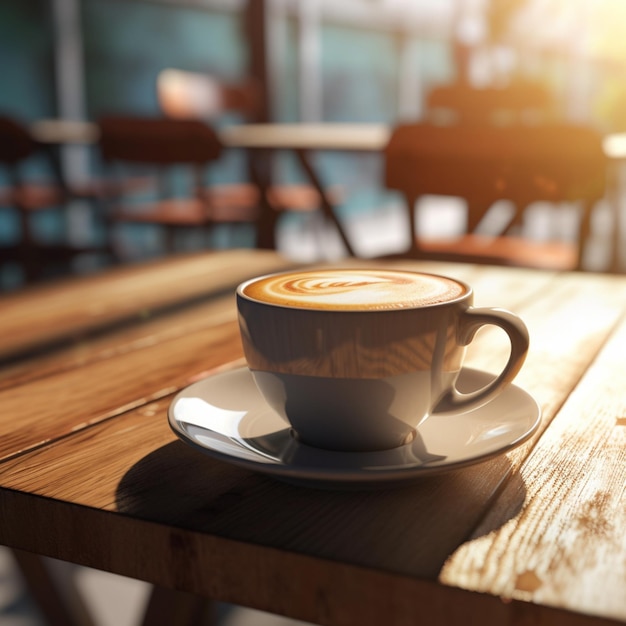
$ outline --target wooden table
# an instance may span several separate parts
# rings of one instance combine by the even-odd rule
[[[322,208],[326,216],[335,226],[349,255],[355,256],[353,246],[336,216],[335,207],[325,190],[319,171],[314,166],[310,155],[317,151],[373,152],[382,154],[391,136],[392,126],[384,123],[265,123],[261,124],[244,124],[229,126],[220,130],[220,137],[224,145],[233,148],[244,148],[254,152],[273,150],[287,150],[294,153],[309,180],[318,191],[322,200]],[[626,133],[610,133],[604,137],[603,148],[608,160],[608,177],[607,195],[611,205],[613,224],[609,270],[619,272],[623,262],[620,257],[623,216],[621,209],[625,188],[622,182],[624,164],[626,160]],[[266,199],[269,182],[259,177],[258,183],[262,190],[262,197]],[[265,234],[261,233],[261,237],[272,238],[273,224],[268,223]],[[271,215],[271,210],[266,210],[264,214]]]
[[[141,579],[160,586],[329,625],[449,624],[613,624],[626,622],[626,353],[626,277],[400,261],[396,266],[442,272],[468,281],[475,287],[476,304],[504,306],[522,315],[530,330],[532,350],[516,382],[542,406],[542,425],[529,442],[495,459],[448,473],[423,478],[399,488],[350,492],[296,487],[203,455],[176,438],[167,424],[167,409],[175,393],[198,379],[243,365],[234,301],[234,285],[249,276],[285,268],[290,264],[272,252],[234,251],[180,257],[25,291],[0,301],[3,334],[0,376],[0,543],[11,547]],[[508,348],[498,329],[479,332],[466,364],[487,371],[498,371]]]
[[[264,215],[271,217],[259,224],[258,240],[270,242],[266,247],[272,247],[275,226],[271,218],[274,214],[267,196],[271,185],[271,172],[267,166],[267,154],[277,150],[290,151],[295,155],[302,169],[309,181],[317,191],[321,200],[321,208],[325,216],[335,227],[349,256],[356,256],[352,243],[336,214],[336,207],[328,193],[321,174],[314,164],[311,154],[321,151],[382,152],[390,136],[391,128],[385,124],[313,123],[266,123],[264,124],[244,124],[228,126],[220,129],[220,138],[226,147],[247,149],[251,156],[252,172],[261,191],[261,197],[265,208]]]
[[[336,214],[336,208],[327,191],[320,173],[314,165],[310,154],[320,151],[382,152],[387,144],[391,133],[391,125],[383,123],[266,123],[229,125],[218,129],[222,142],[229,148],[247,150],[262,163],[268,151],[287,150],[295,154],[306,176],[319,193],[324,214],[335,226],[349,256],[355,256],[353,246]],[[611,133],[604,138],[603,147],[609,161],[608,184],[607,194],[613,211],[612,256],[609,264],[611,271],[618,272],[622,264],[620,256],[622,225],[621,207],[624,188],[622,171],[626,157],[626,133]],[[43,145],[76,144],[92,144],[98,140],[98,126],[91,122],[45,119],[32,124],[31,129],[34,138]],[[257,165],[253,169],[265,209],[264,218],[259,225],[259,239],[262,243],[261,247],[274,248],[274,215],[268,199],[268,191],[271,181],[268,169]]]
[[[319,172],[314,166],[311,156],[312,152],[321,151],[381,152],[388,140],[392,129],[385,124],[320,123],[316,124],[288,123],[271,123],[267,124],[243,124],[226,126],[218,129],[221,141],[227,148],[248,150],[251,155],[252,171],[260,191],[266,219],[262,219],[258,226],[260,247],[274,249],[275,211],[272,210],[268,195],[271,184],[271,172],[267,166],[269,152],[280,150],[291,151],[297,158],[307,178],[320,195],[322,212],[336,228],[348,255],[355,256],[353,246],[336,214],[336,209]],[[32,136],[43,146],[69,144],[92,144],[98,141],[99,134],[97,125],[91,122],[45,119],[31,125]]]
[[[302,147],[310,149],[332,149],[352,151],[378,151],[384,148],[390,137],[390,125],[382,123],[269,123],[265,124],[241,124],[224,127],[219,132],[223,143],[229,147],[284,148]],[[98,141],[99,135],[97,126],[94,122],[75,120],[43,119],[32,123],[31,130],[33,137],[41,143],[78,144],[92,144]],[[608,158],[622,160],[626,158],[626,133],[610,133],[605,138],[603,145]]]
[[[337,151],[382,153],[391,136],[392,126],[384,123],[271,123],[227,125],[218,129],[221,142],[230,149],[246,149],[251,155],[252,174],[260,191],[262,210],[257,229],[258,248],[275,249],[275,229],[277,216],[271,205],[269,194],[271,183],[271,170],[267,156],[271,151],[286,150],[294,154],[308,179],[319,195],[323,214],[335,227],[348,256],[358,256],[353,245],[336,213],[336,207],[318,170],[313,163],[312,154],[321,151]],[[623,181],[626,158],[626,133],[609,133],[604,137],[603,148],[608,160],[607,179],[607,197],[611,207],[613,226],[611,233],[611,253],[607,270],[620,273],[624,261],[621,257],[623,222],[622,207],[625,188]],[[92,144],[98,142],[99,134],[97,124],[92,122],[52,119],[42,119],[32,124],[31,131],[34,138],[43,146],[49,148],[65,144]],[[59,158],[53,159],[58,177],[62,178]]]

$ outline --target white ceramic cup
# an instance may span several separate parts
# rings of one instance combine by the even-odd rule
[[[418,425],[427,417],[448,412],[462,412],[486,404],[514,378],[524,362],[529,346],[528,332],[522,320],[511,312],[493,308],[474,308],[472,287],[453,278],[405,271],[369,269],[305,270],[271,275],[248,280],[237,287],[237,305],[244,353],[255,382],[267,402],[292,428],[294,436],[302,443],[322,448],[346,451],[367,451],[393,448],[412,441]],[[490,323],[505,330],[511,342],[510,356],[500,375],[485,387],[469,393],[460,393],[455,386],[467,346],[479,328]]]

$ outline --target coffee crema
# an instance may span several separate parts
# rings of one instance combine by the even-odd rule
[[[328,269],[272,275],[245,283],[242,291],[245,296],[255,300],[286,307],[337,310],[388,310],[414,308],[447,302],[466,294],[468,290],[464,285],[446,277],[407,271],[386,270]]]

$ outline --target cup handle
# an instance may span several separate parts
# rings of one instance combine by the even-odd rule
[[[493,308],[474,308],[470,307],[463,312],[460,318],[458,337],[460,344],[466,346],[472,341],[477,330],[481,327],[488,324],[495,325],[503,329],[507,334],[511,343],[511,351],[508,361],[500,375],[484,387],[470,393],[461,393],[455,387],[445,393],[433,409],[433,413],[456,412],[478,407],[486,403],[514,379],[524,363],[529,347],[529,337],[527,328],[523,321],[516,315],[503,309]]]

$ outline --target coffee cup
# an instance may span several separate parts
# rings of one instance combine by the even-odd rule
[[[449,277],[411,271],[372,269],[315,269],[267,275],[246,281],[237,288],[237,308],[243,348],[250,371],[264,399],[284,420],[300,443],[325,449],[345,451],[371,451],[395,448],[412,441],[422,420],[437,419],[440,414],[464,412],[489,402],[516,376],[525,359],[529,344],[527,328],[518,316],[503,309],[474,307],[471,286]],[[467,347],[478,329],[485,325],[494,325],[506,331],[511,345],[509,358],[500,374],[484,387],[464,394],[455,387]]]

